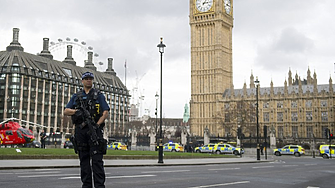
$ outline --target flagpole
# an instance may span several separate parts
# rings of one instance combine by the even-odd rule
[[[126,75],[127,77],[126,71],[127,73],[126,68],[127,70],[126,61],[128,60],[125,60],[125,66],[124,64],[125,70],[125,85],[127,88],[126,83]]]

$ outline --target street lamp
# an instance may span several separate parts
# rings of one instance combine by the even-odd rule
[[[157,117],[158,113],[157,115],[157,108],[159,96],[157,92],[155,96],[156,101],[156,105],[155,112],[156,119],[155,122],[156,120],[155,125],[156,141],[156,144],[158,140],[157,137],[158,137],[157,134],[158,136],[157,131],[158,126],[157,121],[158,118]]]
[[[163,44],[163,39],[161,36],[160,40],[161,39],[160,43],[156,46],[159,48],[160,56],[161,57],[160,60],[160,132],[159,149],[159,156],[158,163],[163,163],[163,149],[162,128],[162,65],[164,49],[166,46],[167,45]]]
[[[259,91],[259,82],[258,77],[257,75],[255,83],[257,87],[256,88],[256,112],[257,126],[256,124],[257,132],[256,131],[257,136],[256,134],[257,140],[257,160],[260,160],[260,152],[259,137],[259,113],[258,115],[259,109],[259,104],[258,97],[259,93],[258,95]]]

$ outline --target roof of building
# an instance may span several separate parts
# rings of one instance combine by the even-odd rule
[[[82,67],[76,66],[74,59],[70,57],[70,61],[67,56],[63,62],[52,59],[52,55],[44,45],[43,50],[40,55],[36,55],[24,52],[19,42],[14,38],[12,43],[8,46],[6,51],[0,51],[0,66],[2,67],[1,72],[12,72],[11,67],[19,67],[19,73],[41,77],[47,78],[46,73],[51,74],[49,79],[53,79],[57,80],[58,75],[60,75],[66,80],[65,78],[72,78],[81,80],[82,73],[89,71],[93,73],[95,77],[94,79],[94,83],[111,87],[123,91],[122,93],[129,95],[126,86],[122,82],[119,77],[116,76],[116,74],[112,68],[112,62],[108,58],[108,69],[104,72],[97,71],[93,64],[88,66]],[[14,36],[16,31],[18,36],[18,30],[14,30]],[[52,78],[52,74],[57,75]],[[68,54],[69,57],[69,51]]]
[[[314,85],[301,85],[302,93],[304,94],[308,92],[313,93],[314,89]],[[288,94],[299,93],[299,86],[295,85],[293,86],[287,86]],[[326,85],[317,85],[318,94],[319,93],[321,93],[323,91],[327,93],[328,91],[329,93],[329,84],[324,84]],[[271,87],[260,87],[260,95],[270,95],[271,89]],[[283,94],[284,94],[284,91],[285,87],[273,87],[273,89],[274,95]],[[247,96],[256,95],[256,88],[247,88],[246,90],[246,94]],[[237,96],[244,96],[244,90],[243,88],[241,89],[234,89],[234,95]],[[232,96],[231,95],[231,89],[226,89],[223,95],[224,98]],[[333,92],[334,92],[335,86],[335,84],[332,84],[333,88]]]

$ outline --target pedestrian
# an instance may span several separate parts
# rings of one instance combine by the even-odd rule
[[[46,133],[45,132],[43,128],[42,131],[40,134],[41,148],[45,149],[45,140],[47,137]]]
[[[90,72],[86,72],[82,74],[82,79],[83,89],[72,96],[64,111],[64,115],[72,116],[72,120],[75,125],[74,145],[76,150],[77,150],[80,162],[81,174],[82,188],[92,188],[92,172],[93,175],[94,188],[105,188],[105,173],[104,168],[103,155],[106,154],[107,142],[103,137],[103,129],[105,120],[108,116],[108,113],[110,109],[103,94],[98,90],[93,87],[94,74]],[[98,146],[91,137],[91,132],[89,126],[83,121],[87,122],[83,115],[84,112],[89,112],[95,123],[93,127],[98,138]]]
[[[260,147],[261,155],[265,155],[264,154],[263,152],[264,148],[263,144],[260,144]]]

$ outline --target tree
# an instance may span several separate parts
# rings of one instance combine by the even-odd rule
[[[242,132],[245,136],[254,136],[256,133],[256,107],[255,102],[251,100],[247,101],[242,98],[242,100],[236,101],[231,101],[224,104],[224,106],[221,110],[217,117],[219,126],[223,126],[222,127],[225,131],[225,135],[228,136],[237,136],[237,132],[238,124],[241,128]]]

